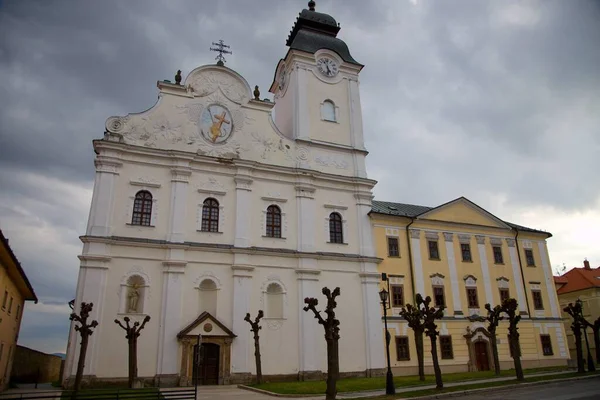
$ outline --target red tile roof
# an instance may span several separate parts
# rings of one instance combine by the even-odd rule
[[[557,290],[557,294],[562,294],[595,287],[600,287],[600,267],[597,268],[592,268],[588,269],[584,268],[574,268],[567,272],[563,275],[558,277],[554,276],[554,281],[557,286],[562,285]]]

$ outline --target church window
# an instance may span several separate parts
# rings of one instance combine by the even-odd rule
[[[202,220],[201,231],[208,232],[218,232],[219,212],[219,205],[218,201],[212,198],[208,198],[203,202],[202,215]]]
[[[537,290],[532,290],[531,292],[532,294],[534,306],[535,310],[544,310],[544,306],[543,304],[541,291]]]
[[[152,202],[152,194],[146,190],[142,190],[137,193],[135,197],[133,208],[132,220],[131,224],[134,225],[151,226]]]
[[[270,318],[281,319],[283,318],[283,313],[284,293],[282,287],[277,283],[273,283],[268,284],[266,291],[266,317]]]
[[[451,336],[442,336],[441,334],[440,338],[441,358],[444,359],[453,359],[453,353],[452,340]]]
[[[335,104],[330,100],[325,100],[322,104],[321,110],[322,118],[323,120],[336,122],[336,113]]]
[[[471,253],[470,244],[468,243],[461,243],[461,248],[462,258],[463,262],[472,262],[472,257]]]
[[[397,336],[395,337],[396,341],[396,347],[397,361],[406,361],[410,360],[409,345],[409,341],[407,336]]]
[[[199,286],[200,294],[200,312],[209,312],[212,316],[216,316],[217,297],[217,286],[215,282],[211,279],[203,279]]]
[[[330,213],[329,220],[330,243],[343,243],[343,235],[342,218],[340,214],[336,212]]]
[[[387,238],[388,244],[388,256],[391,257],[399,257],[399,245],[398,238],[396,237],[389,237]]]
[[[553,355],[553,351],[552,346],[551,339],[550,335],[545,334],[541,334],[540,337],[541,342],[544,356],[548,356]]]
[[[509,289],[507,288],[499,288],[500,294],[501,305],[503,303],[510,298]]]
[[[525,254],[526,258],[527,266],[535,266],[535,262],[534,258],[533,251],[532,249],[525,249]]]
[[[477,289],[474,287],[470,287],[466,289],[467,291],[468,307],[471,308],[479,308],[477,292]]]
[[[403,287],[403,285],[392,285],[390,289],[391,289],[392,307],[400,307],[404,306]]]
[[[127,283],[127,295],[125,301],[125,313],[143,313],[144,305],[144,293],[146,284],[144,280],[141,276],[137,275],[133,275],[128,278]]]
[[[266,223],[266,237],[281,238],[281,211],[279,207],[275,205],[272,205],[267,208]]]

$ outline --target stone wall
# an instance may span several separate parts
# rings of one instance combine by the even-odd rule
[[[60,357],[44,353],[25,347],[17,345],[14,360],[11,377],[11,381],[18,383],[36,383],[46,383],[58,381],[60,379],[61,365],[63,361]]]

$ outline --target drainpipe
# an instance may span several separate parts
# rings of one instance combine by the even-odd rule
[[[414,277],[414,273],[412,255],[411,244],[411,240],[409,232],[409,227],[415,222],[414,218],[412,218],[410,223],[406,226],[406,233],[408,248],[409,263],[411,278],[411,286],[413,297],[413,304],[415,304],[416,300],[415,286]]]
[[[529,314],[529,318],[532,318],[532,314],[531,314],[529,302],[527,294],[526,284],[524,274],[521,258],[519,245],[518,242],[518,237],[519,233],[518,229],[515,229],[516,233],[515,240],[516,249],[518,257],[519,265],[521,273],[522,280],[525,297],[527,308],[527,310]]]

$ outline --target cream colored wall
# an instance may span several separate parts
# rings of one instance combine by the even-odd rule
[[[14,356],[15,349],[24,307],[24,301],[22,295],[18,290],[12,279],[8,274],[5,266],[0,264],[0,341],[3,345],[3,348],[0,359],[0,385],[3,389],[8,385],[9,377],[9,372]],[[8,296],[6,306],[1,308],[5,291],[8,291]],[[12,306],[9,313],[9,305],[11,297],[13,299]],[[19,309],[19,313],[17,316],[17,309]]]
[[[309,97],[308,107],[310,118],[310,125],[311,139],[325,141],[350,146],[351,144],[350,131],[350,120],[348,99],[349,99],[348,89],[346,80],[344,79],[339,82],[330,84],[324,82],[314,75],[319,72],[308,73],[308,91]],[[332,100],[336,107],[337,121],[334,122],[322,120],[321,115],[321,104],[326,100]]]

